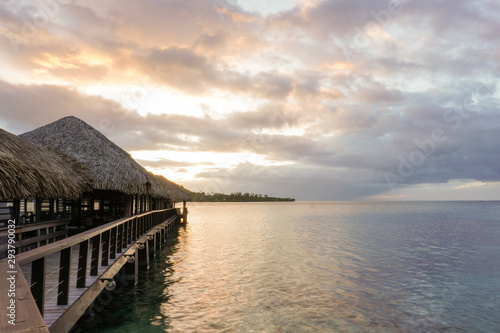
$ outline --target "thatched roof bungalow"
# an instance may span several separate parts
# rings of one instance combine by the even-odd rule
[[[66,226],[69,222],[69,214],[68,209],[71,205],[72,200],[79,198],[87,191],[91,190],[92,186],[89,170],[76,159],[55,151],[45,149],[0,128],[0,258],[7,256],[7,236],[12,222],[17,226],[15,230],[17,238],[16,242],[17,248],[21,252],[65,237],[67,232]],[[32,223],[36,223],[40,227],[33,228]]]
[[[151,184],[148,171],[141,166],[126,152],[108,139],[98,131],[83,121],[73,116],[69,116],[21,135],[24,138],[46,148],[52,148],[62,153],[75,158],[81,162],[90,170],[94,189],[119,191],[128,194],[150,194]]]
[[[44,149],[25,139],[0,129],[0,201],[12,199],[59,198],[76,199],[91,188],[90,174],[83,164],[75,159],[57,152]]]
[[[91,210],[98,220],[102,217],[103,213],[110,213],[115,217],[122,215],[128,216],[153,209],[160,209],[169,207],[173,202],[185,200],[172,186],[167,180],[159,181],[157,177],[146,170],[141,166],[125,151],[112,142],[91,126],[76,117],[69,116],[34,130],[21,135],[24,138],[46,148],[50,148],[72,157],[83,163],[90,171],[93,182],[93,191],[91,197],[88,193],[81,199],[85,216]],[[100,215],[94,212],[100,210]]]

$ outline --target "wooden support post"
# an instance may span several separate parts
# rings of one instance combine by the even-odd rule
[[[45,257],[36,260],[32,262],[31,288],[31,292],[34,298],[38,308],[43,318],[44,310],[45,288]]]
[[[116,257],[116,247],[117,241],[116,243],[117,231],[117,227],[115,227],[110,230],[110,243],[109,258],[111,259],[115,259]]]
[[[71,252],[72,248],[68,247],[60,251],[60,259],[59,282],[57,302],[57,305],[67,305],[69,298],[70,279],[71,269]]]
[[[103,240],[102,241],[102,252],[101,265],[104,266],[108,266],[108,260],[110,252],[110,230],[108,230],[102,233],[102,235]]]
[[[91,261],[90,276],[94,276],[98,275],[99,263],[99,257],[101,238],[101,234],[95,236],[91,239],[92,243],[91,256]]]
[[[150,259],[154,259],[155,255],[156,248],[155,243],[155,238],[157,237],[149,237],[151,238],[149,241],[149,238],[147,244],[148,242],[149,253],[148,251],[149,257]]]
[[[144,246],[145,244],[144,249],[140,250],[138,250],[138,257],[135,257],[138,259],[139,263],[141,269],[148,269],[149,267],[149,241],[145,241]]]
[[[77,275],[77,282],[76,287],[79,288],[85,288],[86,286],[87,267],[88,261],[88,256],[89,240],[84,240],[86,241],[81,242],[79,246],[78,270]]]
[[[182,221],[185,225],[187,223],[187,219],[188,211],[186,206],[186,202],[184,199],[183,204],[183,212]]]
[[[134,254],[135,259],[134,263],[129,263],[127,262],[124,267],[126,276],[127,276],[127,280],[134,281],[133,285],[135,285],[138,283],[138,279],[139,259],[139,250],[137,248]]]
[[[161,248],[161,228],[158,228],[156,232],[155,233],[155,238],[156,250],[160,250]]]

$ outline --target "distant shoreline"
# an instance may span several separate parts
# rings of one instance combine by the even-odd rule
[[[203,192],[189,192],[192,198],[192,202],[294,202],[296,198],[284,198],[258,194],[250,193],[245,193],[237,192],[229,194],[217,193],[212,193],[208,194]]]

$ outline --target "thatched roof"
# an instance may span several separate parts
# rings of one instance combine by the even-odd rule
[[[19,137],[4,130],[0,129],[0,200],[14,199],[57,198],[77,199],[85,191],[91,189],[90,172],[79,162],[75,159],[40,147],[25,139]]]
[[[164,193],[173,199],[174,202],[187,201],[192,200],[191,197],[178,188],[176,185],[164,177],[160,175],[152,175],[154,178],[153,186],[153,190],[156,190]]]
[[[72,116],[66,117],[22,135],[21,136],[41,146],[53,148],[60,152],[73,157],[80,161],[91,171],[91,175],[94,181],[93,185],[94,189],[115,190],[130,194],[145,194],[169,198],[173,201],[177,200],[177,196],[164,184],[157,182],[155,177],[141,166],[125,151],[112,142],[97,130],[78,118]]]

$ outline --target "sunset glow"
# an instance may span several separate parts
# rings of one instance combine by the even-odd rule
[[[0,58],[3,67],[0,75],[1,127],[17,135],[69,115],[80,117],[126,150],[146,168],[198,192],[213,188],[221,192],[252,191],[307,200],[395,200],[500,199],[500,135],[499,95],[498,88],[500,8],[496,1],[382,1],[292,0],[276,2],[223,0],[205,1],[113,1],[81,0],[36,2],[11,0],[0,4]]]

